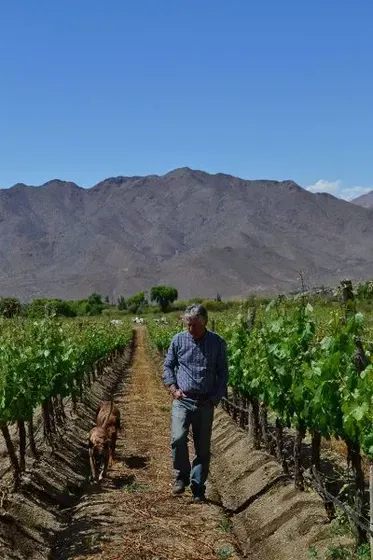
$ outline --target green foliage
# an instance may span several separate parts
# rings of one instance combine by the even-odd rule
[[[103,304],[102,299],[102,295],[96,292],[93,292],[88,298],[88,303],[91,305],[101,305]]]
[[[227,306],[224,302],[217,300],[203,300],[201,304],[209,311],[221,311],[226,310]]]
[[[161,286],[156,286],[151,288],[150,298],[152,302],[155,301],[159,305],[162,312],[165,312],[169,310],[170,306],[178,297],[178,293],[177,289],[171,286],[159,285]]]
[[[146,305],[147,305],[146,293],[145,291],[141,291],[127,299],[126,304],[126,306],[129,312],[134,313],[140,312],[141,308]]]
[[[232,547],[230,546],[223,546],[219,548],[217,552],[217,558],[220,560],[224,560],[232,557],[234,553],[234,551]]]
[[[58,304],[55,308],[55,314],[58,316],[74,317],[75,316],[92,316],[101,315],[105,307],[105,305],[101,300],[101,304],[99,301],[101,296],[98,294],[94,294],[87,299],[66,301],[60,300],[53,300]]]
[[[20,315],[22,307],[19,299],[11,297],[5,298],[0,298],[0,315],[6,318],[11,318]]]
[[[322,555],[318,552],[314,546],[310,547],[308,554],[309,560],[368,560],[371,558],[370,553],[370,548],[369,544],[365,544],[360,546],[357,550],[353,550],[350,548],[341,545],[328,547],[324,554]]]
[[[103,358],[115,349],[124,348],[131,338],[131,328],[128,324],[120,328],[111,328],[110,324],[90,321],[85,322],[61,321],[48,317],[40,320],[27,320],[21,319],[7,322],[0,332],[0,423],[30,419],[34,409],[49,397],[57,395],[64,397],[77,393],[85,376],[97,361]]]
[[[87,315],[91,307],[87,300],[72,300],[67,302],[72,312],[75,316],[83,316]]]
[[[258,398],[274,411],[286,426],[318,431],[326,437],[332,436],[358,443],[369,458],[373,458],[373,426],[371,420],[373,416],[373,365],[370,360],[361,374],[358,368],[356,358],[356,340],[363,334],[364,324],[362,313],[350,313],[347,319],[338,312],[332,312],[327,320],[317,327],[313,308],[300,302],[295,306],[278,300],[265,307],[257,308],[256,324],[248,334],[246,315],[240,313],[232,324],[220,327],[228,345],[229,371],[229,384],[245,396]]]
[[[147,323],[147,327],[152,345],[160,352],[165,353],[169,346],[174,335],[181,330],[181,323],[175,319],[171,322],[165,323],[156,323],[155,321]]]
[[[24,315],[31,318],[40,318],[53,316],[57,316],[74,317],[78,314],[75,309],[74,302],[71,302],[59,299],[38,299],[34,299],[34,300],[25,306],[24,311]]]
[[[103,305],[97,304],[91,304],[89,302],[86,306],[86,310],[85,314],[89,316],[94,316],[102,314],[103,309]]]
[[[358,285],[356,291],[356,296],[358,300],[363,301],[367,301],[371,302],[373,299],[373,281],[368,281],[368,282],[361,284]]]
[[[189,300],[177,300],[173,302],[171,306],[173,311],[185,311],[189,304],[196,303],[202,304],[203,300],[205,299],[197,297]]]
[[[119,310],[125,310],[127,307],[127,303],[123,295],[122,295],[118,298],[117,302],[117,306]]]
[[[227,533],[231,532],[232,530],[232,524],[229,518],[224,517],[221,522],[220,525],[221,530]]]

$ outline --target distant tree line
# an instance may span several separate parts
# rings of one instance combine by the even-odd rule
[[[107,304],[108,299],[107,296],[104,302],[101,294],[94,292],[87,299],[77,300],[65,300],[54,298],[37,298],[29,302],[23,303],[17,298],[11,297],[0,297],[0,316],[7,318],[18,316],[28,317],[32,318],[50,316],[52,315],[70,317],[100,315]]]
[[[178,299],[178,290],[172,286],[162,285],[151,287],[150,294],[150,302],[153,302],[157,304],[162,312],[166,312],[170,310],[171,304]],[[147,292],[141,291],[136,294],[126,299],[122,295],[118,299],[118,309],[123,310],[127,310],[133,313],[139,313],[143,311],[145,307],[149,305],[149,301],[147,297]]]
[[[108,295],[104,296],[97,292],[93,292],[87,299],[73,300],[66,300],[54,298],[38,298],[25,303],[14,297],[0,297],[0,317],[9,318],[17,316],[29,317],[60,316],[71,317],[100,315],[105,311],[110,312],[114,310],[132,314],[140,314],[158,310],[164,313],[171,311],[184,311],[187,305],[191,303],[201,303],[210,311],[220,311],[242,305],[251,307],[256,305],[268,303],[273,297],[265,297],[252,294],[241,300],[223,301],[221,296],[218,292],[214,298],[208,299],[197,297],[190,300],[178,300],[178,290],[174,287],[167,285],[159,285],[151,288],[149,292],[142,290],[128,297],[120,295],[115,303],[111,302]],[[357,299],[373,303],[373,280],[356,286],[356,293]]]
[[[125,310],[130,313],[141,313],[149,306],[149,302],[146,291],[141,291],[127,298],[121,296],[118,298],[117,305],[111,304],[108,296],[103,297],[100,293],[94,292],[86,299],[76,300],[66,300],[54,298],[38,298],[26,303],[22,303],[18,298],[12,297],[0,297],[0,317],[9,318],[20,316],[29,317],[60,316],[71,317],[100,315],[105,308],[111,308],[116,307],[120,310]],[[159,306],[162,312],[169,312],[171,304],[178,298],[178,292],[176,288],[161,285],[151,288],[150,295],[150,301]]]

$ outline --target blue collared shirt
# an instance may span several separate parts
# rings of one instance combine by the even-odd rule
[[[171,342],[164,364],[164,373],[163,378],[164,384],[168,386],[174,384],[185,393],[210,397],[219,399],[226,395],[228,375],[228,370],[225,340],[216,333],[206,330],[204,337],[198,340],[194,339],[188,331],[184,331],[175,335]]]

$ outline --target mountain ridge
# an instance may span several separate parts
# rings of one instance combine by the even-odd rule
[[[352,200],[351,202],[357,205],[367,208],[373,208],[373,190],[372,190]]]
[[[244,296],[254,292],[269,293],[292,290],[299,286],[299,269],[304,270],[309,285],[335,283],[345,276],[360,280],[372,277],[370,258],[373,247],[373,230],[372,211],[329,195],[311,193],[293,181],[247,180],[222,173],[213,174],[188,168],[179,168],[162,175],[107,178],[89,188],[83,188],[73,182],[54,179],[39,187],[23,186],[0,190],[0,295],[14,295],[26,300],[35,297],[81,298],[94,291],[99,291],[114,300],[122,294],[126,296],[159,283],[169,283],[178,288],[180,297],[214,297],[219,292],[223,297]]]

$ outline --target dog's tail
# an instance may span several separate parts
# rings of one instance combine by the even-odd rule
[[[113,409],[114,403],[113,398],[110,403],[110,409],[108,414],[104,421],[102,428],[105,429],[107,425]]]

